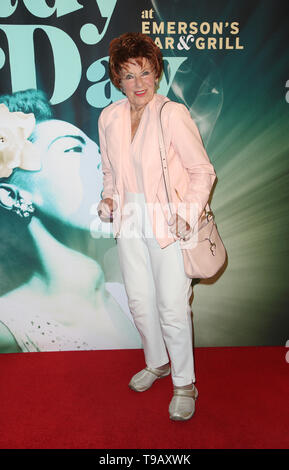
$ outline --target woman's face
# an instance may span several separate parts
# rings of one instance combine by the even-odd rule
[[[123,91],[127,97],[133,109],[138,110],[147,104],[153,97],[155,92],[156,76],[153,68],[150,62],[145,58],[143,58],[140,66],[135,59],[132,59],[123,66],[121,70],[121,79],[120,84]]]
[[[42,158],[42,170],[38,173],[33,194],[33,201],[42,211],[71,225],[87,229],[92,219],[92,210],[101,199],[102,183],[102,175],[100,167],[100,157],[98,146],[82,131],[68,122],[56,120],[50,120],[36,125],[36,138],[35,145],[38,149]]]

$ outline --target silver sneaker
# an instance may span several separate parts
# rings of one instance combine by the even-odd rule
[[[134,375],[129,383],[129,387],[133,390],[139,392],[145,391],[149,389],[156,380],[167,376],[170,374],[170,367],[168,367],[168,369],[164,371],[157,369],[147,367]]]
[[[182,421],[190,419],[193,415],[195,411],[195,401],[198,396],[198,389],[194,386],[191,390],[189,389],[181,389],[175,388],[173,397],[170,403],[169,408],[170,419],[175,420],[182,420]]]

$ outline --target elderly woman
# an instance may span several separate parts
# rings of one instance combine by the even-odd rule
[[[215,178],[215,172],[204,149],[198,129],[184,105],[172,102],[163,96],[155,94],[163,68],[163,60],[160,50],[149,36],[138,33],[127,33],[113,40],[110,45],[109,71],[113,84],[125,94],[126,98],[112,104],[102,111],[99,120],[99,136],[104,180],[102,200],[98,207],[100,218],[104,220],[113,220],[113,230],[117,243],[119,258],[130,309],[136,326],[142,338],[146,367],[132,377],[128,387],[137,392],[148,390],[157,379],[168,376],[171,371],[174,393],[168,409],[172,420],[187,420],[193,416],[198,393],[195,384],[190,297],[192,290],[191,281],[185,273],[180,241],[191,238],[194,225],[204,210]],[[162,126],[164,130],[170,180],[176,212],[170,216],[163,179],[158,139],[160,110],[165,101],[169,101],[162,111]],[[187,209],[194,206],[193,212]]]

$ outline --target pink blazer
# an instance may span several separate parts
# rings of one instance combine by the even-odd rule
[[[200,216],[208,200],[216,175],[202,142],[198,128],[186,107],[179,103],[171,102],[164,107],[162,114],[162,121],[164,131],[172,196],[176,211],[192,225],[196,223],[195,215]],[[122,175],[124,167],[129,172],[129,166],[125,167],[130,149],[131,132],[130,109],[129,100],[125,98],[110,105],[103,110],[99,118],[99,135],[103,177],[103,199],[107,197],[115,199],[117,206],[113,221],[113,233],[115,238],[119,237],[124,196],[124,185]],[[141,160],[145,198],[149,208],[150,217],[155,237],[162,248],[176,240],[167,227],[170,216],[163,178],[158,139],[158,114],[162,105],[167,98],[161,95],[155,94],[153,99],[147,105],[142,116],[143,142],[141,153]],[[189,208],[192,204],[196,209],[193,220]]]

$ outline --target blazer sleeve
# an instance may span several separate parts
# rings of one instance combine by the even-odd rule
[[[207,203],[216,175],[214,168],[210,161],[206,151],[204,147],[200,133],[196,124],[192,118],[187,108],[182,104],[177,103],[173,112],[171,112],[170,119],[171,143],[175,151],[178,155],[184,167],[187,171],[189,176],[189,182],[184,197],[186,203],[186,208],[178,212],[193,227],[202,213]],[[192,207],[192,203],[194,205],[193,218],[192,217],[192,211],[189,210],[189,206]],[[188,209],[190,216],[188,217]]]
[[[98,123],[99,137],[99,141],[101,157],[102,168],[103,178],[103,185],[102,198],[104,199],[109,197],[112,198],[113,196],[113,190],[114,186],[113,181],[113,176],[111,164],[108,157],[107,150],[107,144],[105,134],[105,127],[104,123],[103,112],[102,112],[99,118]]]

